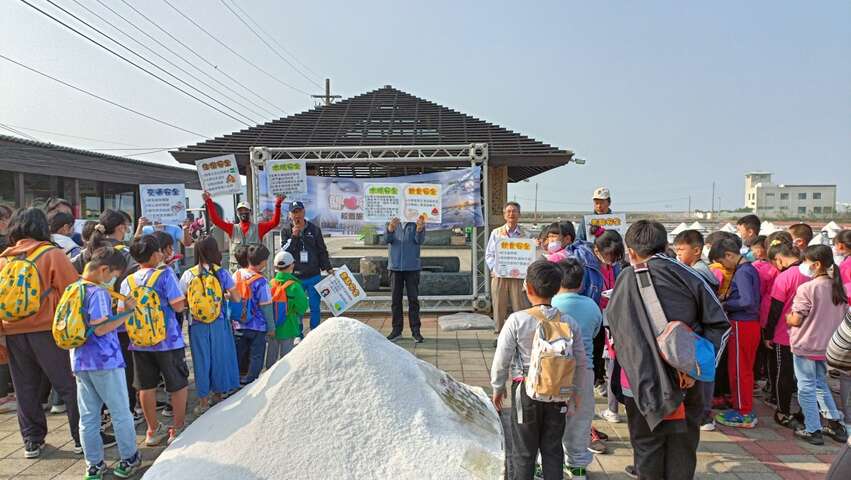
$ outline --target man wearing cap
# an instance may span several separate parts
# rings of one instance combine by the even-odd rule
[[[605,187],[600,187],[595,190],[593,195],[594,211],[593,215],[601,215],[614,213],[610,210],[611,200],[610,190]],[[585,220],[584,215],[580,223],[580,227],[576,237],[583,241],[593,241],[593,239],[587,239]]]
[[[305,219],[305,205],[299,201],[293,201],[289,207],[289,225],[285,225],[281,230],[282,244],[282,249],[292,254],[295,260],[295,275],[302,283],[304,289],[308,295],[310,310],[310,326],[312,330],[318,327],[320,322],[320,311],[321,299],[314,286],[322,279],[321,272],[333,273],[327,248],[320,228]]]
[[[251,206],[246,202],[240,202],[237,206],[238,223],[233,223],[223,220],[218,214],[210,194],[204,190],[202,195],[208,216],[212,223],[226,233],[230,239],[229,260],[230,271],[234,271],[239,268],[234,255],[236,247],[240,245],[260,244],[266,234],[280,223],[281,211],[281,205],[285,197],[280,195],[276,195],[274,214],[271,220],[257,224],[251,221]]]

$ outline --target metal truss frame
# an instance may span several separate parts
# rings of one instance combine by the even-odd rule
[[[332,167],[376,166],[406,164],[429,164],[433,168],[445,164],[481,166],[480,187],[485,224],[489,216],[488,155],[488,144],[477,143],[460,145],[357,146],[300,147],[294,148],[250,147],[249,197],[254,212],[259,212],[259,190],[258,173],[269,159],[293,159],[304,160],[310,165]],[[471,248],[472,293],[468,295],[420,296],[421,310],[427,312],[478,311],[490,309],[490,274],[485,262],[485,251],[488,238],[487,227],[473,227]],[[390,312],[391,298],[387,295],[370,296],[352,308],[350,312]],[[268,245],[271,251],[275,250],[275,245]],[[268,236],[266,241],[270,243],[273,236]]]

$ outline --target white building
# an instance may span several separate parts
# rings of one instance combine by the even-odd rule
[[[831,215],[835,213],[836,197],[836,185],[776,185],[771,182],[771,172],[752,172],[745,175],[745,207],[760,216],[795,217],[808,216]]]

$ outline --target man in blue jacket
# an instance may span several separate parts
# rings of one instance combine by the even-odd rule
[[[421,266],[420,250],[425,238],[425,219],[421,215],[415,223],[409,222],[402,224],[399,218],[393,217],[386,227],[385,240],[389,247],[388,269],[391,273],[392,319],[392,331],[387,338],[392,341],[400,339],[403,328],[403,288],[407,291],[410,326],[415,343],[422,343],[424,340],[420,332],[420,324],[418,292]]]

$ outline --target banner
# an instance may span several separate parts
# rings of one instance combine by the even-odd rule
[[[307,183],[306,162],[303,160],[269,160],[266,164],[267,174],[269,189],[272,194],[280,194],[287,195],[295,193],[307,193]]]
[[[364,291],[350,271],[347,266],[344,265],[336,269],[333,275],[329,275],[319,282],[314,287],[328,307],[332,312],[334,316],[338,316],[357,303],[367,297]]]
[[[604,228],[607,230],[614,230],[621,234],[622,238],[625,234],[627,229],[626,216],[625,214],[602,214],[598,215],[585,215],[584,217],[586,233],[586,237],[589,241],[593,241],[594,237],[590,230],[590,226],[599,226]]]
[[[495,254],[495,266],[494,273],[497,277],[506,278],[525,278],[528,266],[534,262],[537,248],[535,240],[531,239],[505,238],[497,239]]]
[[[214,196],[232,194],[238,194],[242,192],[241,180],[235,156],[232,154],[198,160],[196,162],[196,166],[202,189]]]
[[[139,184],[140,193],[141,215],[147,218],[154,223],[160,223],[170,225],[180,225],[186,220],[185,189],[184,184],[164,184],[160,185],[150,184]]]
[[[377,205],[373,204],[367,212],[366,185],[405,185],[440,186],[439,201],[431,204],[431,210],[439,209],[438,222],[430,224],[431,229],[449,229],[457,227],[485,226],[481,200],[481,168],[477,166],[462,169],[399,177],[373,178],[352,178],[307,176],[307,193],[287,194],[287,202],[300,201],[304,203],[308,220],[320,226],[324,233],[334,235],[358,235],[365,225],[372,224],[382,231],[389,218],[383,208],[376,214]],[[265,172],[258,172],[258,186],[260,193],[258,212],[263,219],[272,218],[274,208],[274,196],[269,193]],[[368,213],[376,215],[370,220],[366,217]]]

